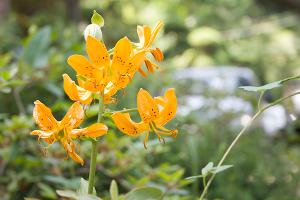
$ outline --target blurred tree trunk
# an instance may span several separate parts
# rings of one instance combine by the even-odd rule
[[[80,20],[80,13],[79,0],[65,0],[65,6],[67,11],[68,19],[72,21],[77,22]]]
[[[0,0],[0,17],[3,18],[9,13],[10,7],[10,0]]]

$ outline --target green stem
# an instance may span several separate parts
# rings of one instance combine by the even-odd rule
[[[104,113],[103,115],[108,114],[120,113],[131,112],[135,112],[139,110],[137,108],[133,108],[131,109],[125,109],[117,111],[109,112]]]
[[[88,189],[88,193],[91,194],[93,193],[93,191],[95,180],[96,169],[97,157],[97,145],[98,147],[97,141],[92,141],[91,159],[90,164],[89,178]],[[101,94],[99,100],[99,107],[97,123],[101,122],[102,118],[102,115],[104,111],[103,94]]]
[[[271,107],[280,103],[293,96],[300,94],[300,92],[296,92],[284,97],[283,97],[271,103],[263,108],[259,109],[258,111],[251,119],[243,128],[238,134],[236,137],[227,149],[219,162],[217,166],[218,167],[220,167],[223,163],[229,154],[232,149],[235,145],[239,139],[244,133],[252,124],[257,118],[261,114],[266,110]],[[203,200],[208,190],[208,189],[212,182],[216,174],[213,174],[208,181],[206,186],[204,188],[199,199],[199,200]]]

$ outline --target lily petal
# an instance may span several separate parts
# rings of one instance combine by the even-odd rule
[[[64,89],[66,93],[69,97],[71,100],[75,101],[79,101],[83,104],[90,104],[93,99],[92,97],[92,93],[89,91],[84,89],[84,88],[77,86],[73,80],[66,74],[63,74],[64,88]]]
[[[87,59],[87,58],[81,55],[74,54],[76,55],[71,55],[67,60],[68,64],[77,72],[77,74],[90,78],[91,78],[95,75],[94,74],[98,73],[99,69],[95,68]]]
[[[115,47],[111,68],[114,74],[115,75],[121,74],[120,73],[124,67],[126,65],[132,51],[132,49],[130,41],[126,36],[118,41]]]
[[[70,129],[77,128],[82,122],[84,118],[84,111],[81,105],[80,106],[80,102],[76,101],[78,102],[73,103],[73,104],[69,109],[65,116],[60,123],[62,126],[67,127]]]
[[[145,123],[147,123],[153,120],[158,117],[159,112],[157,104],[152,97],[146,90],[142,89],[141,88],[137,95],[137,105],[138,111],[142,119]]]
[[[132,136],[136,136],[143,132],[147,130],[149,130],[149,128],[148,124],[142,122],[138,123],[132,121],[130,117],[129,113],[114,113],[112,116],[112,118],[115,124],[120,131],[127,135]]]
[[[106,134],[107,134],[108,129],[106,125],[101,123],[97,123],[83,129],[73,129],[71,132],[71,136],[75,138],[82,136],[86,136],[94,138],[102,136]]]
[[[161,98],[157,98],[156,102],[158,102],[163,106],[162,110],[159,111],[159,116],[156,120],[155,118],[155,123],[159,126],[163,126],[168,122],[176,115],[177,109],[177,100],[174,87],[167,90],[164,95],[163,100]]]
[[[158,33],[163,26],[164,25],[162,21],[158,21],[155,27],[151,33],[151,36],[147,45],[149,47],[151,46],[155,39]]]
[[[76,162],[82,164],[80,165],[84,165],[84,161],[83,160],[75,151],[75,144],[72,140],[68,139],[62,139],[61,142],[64,148],[68,155],[69,156]]]
[[[92,62],[96,65],[102,67],[100,66],[105,66],[109,65],[110,59],[109,60],[109,55],[107,49],[102,41],[96,39],[96,38],[89,36],[87,38],[86,46],[86,50],[89,57]]]
[[[50,109],[41,102],[38,100],[37,100],[34,102],[35,106],[33,112],[33,116],[35,121],[42,131],[52,131],[58,128],[58,124],[57,120],[54,117]]]

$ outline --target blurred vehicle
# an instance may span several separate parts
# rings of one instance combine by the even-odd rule
[[[179,94],[179,103],[178,114],[182,116],[191,115],[202,121],[214,120],[223,116],[230,118],[229,124],[234,127],[239,127],[246,124],[251,119],[251,115],[255,112],[255,109],[250,101],[243,97],[246,95],[238,95],[238,87],[248,85],[246,86],[258,85],[256,76],[251,69],[244,67],[223,66],[211,67],[196,67],[177,70],[174,74],[175,83]],[[271,136],[276,135],[278,132],[286,127],[290,118],[287,114],[286,109],[281,105],[277,105],[264,112],[259,122],[266,134]]]

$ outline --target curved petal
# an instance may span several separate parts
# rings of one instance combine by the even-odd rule
[[[78,86],[75,83],[67,74],[63,74],[64,88],[64,90],[71,100],[75,101],[79,101],[83,104],[90,104],[93,99],[92,97],[92,93],[89,91],[85,90],[85,89]]]
[[[148,45],[149,43],[149,41],[151,37],[151,28],[149,26],[145,25],[144,24],[143,28],[144,42],[143,47],[146,48],[150,45]]]
[[[147,47],[150,47],[154,41],[158,33],[163,26],[164,25],[162,21],[158,21],[155,27],[151,33],[151,36],[147,44]]]
[[[72,129],[78,127],[80,125],[84,118],[84,111],[81,105],[80,106],[80,102],[75,102],[69,109],[65,116],[60,123],[61,123],[61,125],[68,129]]]
[[[158,117],[159,112],[157,104],[152,97],[146,90],[142,89],[141,88],[137,95],[137,105],[138,111],[143,121],[147,123],[154,120],[154,119]]]
[[[174,88],[169,88],[165,93],[163,99],[159,98],[157,98],[156,102],[160,102],[161,106],[163,106],[162,110],[159,111],[159,117],[153,121],[159,126],[163,126],[168,122],[176,115],[177,109],[177,100]]]
[[[38,140],[40,139],[44,139],[44,141],[50,144],[55,143],[53,142],[57,141],[56,136],[55,138],[55,133],[57,133],[52,131],[52,132],[37,130],[32,131],[30,134],[32,135],[36,135],[38,136]]]
[[[67,139],[65,138],[61,140],[61,142],[64,148],[68,155],[69,156],[76,162],[81,164],[82,166],[84,163],[84,162],[82,158],[75,152],[75,144],[71,139]]]
[[[120,131],[127,135],[132,136],[136,136],[143,132],[147,130],[149,130],[149,128],[148,124],[142,122],[138,123],[132,121],[130,117],[129,113],[114,113],[112,116],[112,118],[115,124]]]
[[[43,131],[52,131],[58,128],[58,123],[57,121],[52,114],[51,110],[46,106],[38,100],[37,100],[34,102],[35,106],[33,110],[33,116],[36,123],[40,128]]]
[[[74,129],[69,133],[71,133],[71,137],[76,138],[82,136],[86,136],[94,138],[102,136],[106,134],[107,134],[108,128],[105,124],[99,123],[97,123],[83,129]]]
[[[130,41],[127,37],[123,37],[123,38],[119,40],[115,46],[114,51],[111,68],[113,73],[115,74],[119,74],[122,69],[126,64],[131,54],[132,50],[131,44]]]
[[[92,78],[90,77],[94,77],[94,73],[95,74],[100,70],[96,68],[84,57],[84,56],[75,54],[69,57],[68,57],[67,61],[70,66],[77,72],[77,74],[87,77]]]
[[[110,60],[109,55],[107,49],[102,41],[96,39],[96,38],[89,36],[87,37],[86,46],[86,50],[89,57],[92,62],[96,65],[100,67],[109,65]]]
[[[138,25],[137,28],[137,33],[139,38],[139,42],[141,46],[139,47],[143,48],[145,43],[144,30],[143,26]]]

